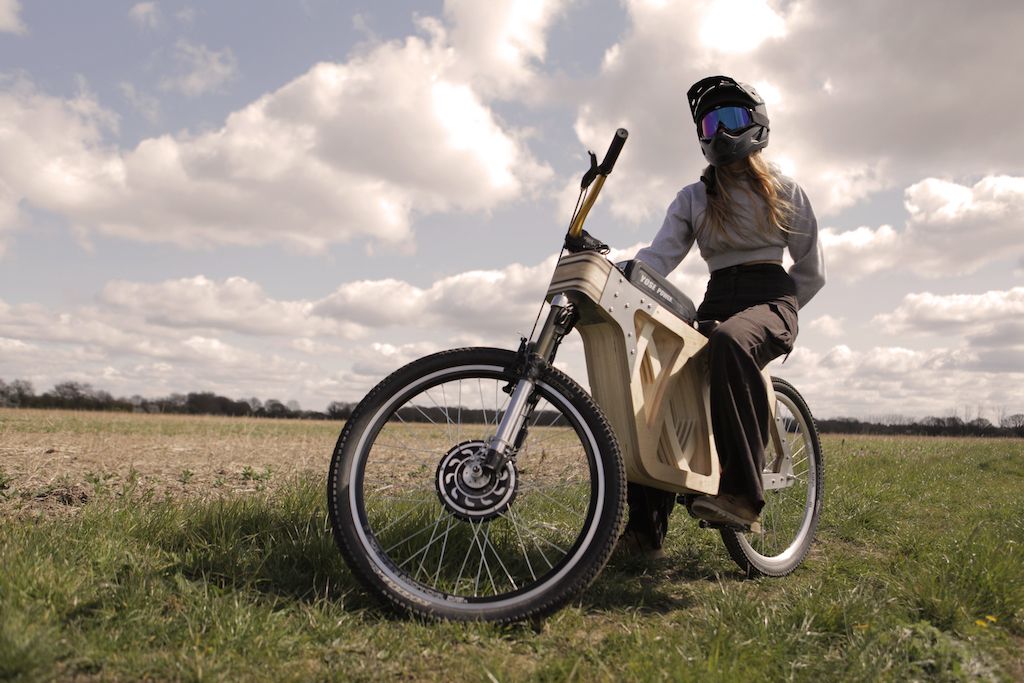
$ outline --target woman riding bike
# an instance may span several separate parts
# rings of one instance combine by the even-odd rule
[[[710,76],[693,85],[686,95],[703,154],[709,164],[698,182],[686,186],[677,194],[652,244],[635,256],[665,277],[683,260],[695,241],[712,274],[697,317],[709,335],[711,424],[721,465],[719,495],[689,498],[690,513],[715,525],[757,531],[764,500],[762,478],[771,412],[761,371],[768,362],[791,351],[798,331],[797,313],[825,283],[825,269],[816,220],[808,199],[798,184],[761,159],[761,150],[768,144],[769,124],[764,101],[752,87],[724,76]],[[629,520],[621,543],[659,557],[677,495],[630,482],[628,488]],[[787,273],[782,266],[783,249],[788,249],[794,263]]]

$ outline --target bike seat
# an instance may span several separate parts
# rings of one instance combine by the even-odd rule
[[[629,281],[635,286],[649,293],[659,304],[687,322],[692,323],[696,317],[696,308],[691,299],[648,265],[638,260],[631,260],[617,264]]]

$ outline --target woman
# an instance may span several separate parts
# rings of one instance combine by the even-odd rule
[[[760,372],[769,361],[791,351],[797,332],[797,312],[824,284],[824,265],[815,216],[803,189],[762,160],[761,151],[768,143],[769,125],[764,102],[752,87],[721,75],[701,79],[686,94],[707,166],[699,182],[684,187],[675,198],[652,245],[635,256],[665,276],[681,262],[695,241],[712,274],[698,314],[699,321],[720,321],[709,335],[711,422],[722,469],[718,496],[699,496],[691,501],[691,513],[715,524],[757,530],[764,499],[761,477],[771,413]],[[631,483],[628,492],[630,515],[623,541],[635,548],[659,555],[675,495]],[[794,263],[788,272],[782,268],[783,249],[788,249]]]

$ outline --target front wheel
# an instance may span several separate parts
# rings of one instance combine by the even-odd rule
[[[336,541],[351,569],[371,591],[406,612],[435,619],[507,622],[549,615],[575,597],[594,579],[611,554],[621,529],[625,495],[624,470],[618,446],[607,420],[587,393],[563,373],[551,368],[536,384],[536,403],[513,457],[501,471],[489,474],[479,467],[489,438],[495,432],[510,396],[503,390],[518,379],[512,371],[517,354],[505,350],[478,348],[447,351],[416,360],[384,380],[360,403],[341,434],[332,459],[328,483],[329,514]]]
[[[722,529],[721,534],[730,556],[750,576],[784,576],[796,569],[810,550],[820,517],[823,493],[823,461],[820,443],[813,418],[804,400],[793,386],[784,380],[772,377],[776,401],[776,423],[792,463],[791,484],[787,487],[765,491],[765,505],[761,512],[761,533],[753,533]],[[779,454],[771,443],[765,453],[766,475]]]

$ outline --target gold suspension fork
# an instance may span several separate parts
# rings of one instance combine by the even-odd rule
[[[569,232],[570,236],[575,237],[579,237],[582,232],[583,225],[589,212],[596,201],[598,195],[602,188],[607,176],[603,175],[598,175],[592,186],[588,190],[582,206],[579,212],[574,219],[570,227]]]
[[[605,156],[600,165],[596,165],[596,159],[591,152],[592,168],[584,177],[581,185],[588,190],[582,206],[570,225],[569,234],[572,238],[577,238],[581,235],[584,223],[602,188],[606,178],[611,172],[628,135],[627,129],[619,128],[616,132]]]

